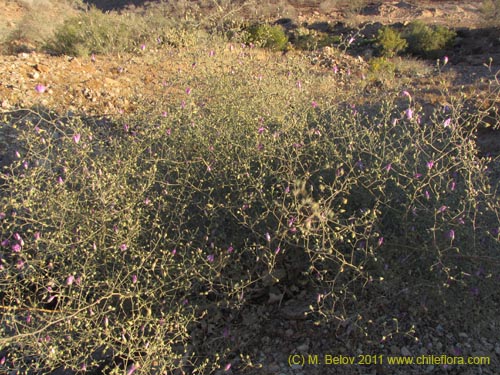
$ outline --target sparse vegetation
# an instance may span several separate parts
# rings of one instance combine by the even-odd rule
[[[496,27],[500,27],[500,0],[483,0],[482,7],[481,9],[484,15],[487,24]]]

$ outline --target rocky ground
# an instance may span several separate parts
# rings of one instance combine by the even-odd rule
[[[372,306],[364,306],[360,313],[374,317],[398,306],[393,315],[416,322],[418,335],[401,334],[388,343],[365,338],[356,325],[356,315],[341,323],[333,323],[329,326],[317,325],[305,314],[316,299],[316,293],[313,289],[297,294],[273,289],[260,300],[239,314],[225,318],[230,330],[228,336],[235,346],[254,347],[251,364],[235,357],[232,370],[225,373],[260,374],[345,374],[374,375],[397,374],[494,374],[500,373],[500,322],[496,314],[489,314],[492,318],[477,325],[470,321],[451,322],[447,317],[428,314],[425,305],[419,310],[405,308],[389,300],[374,301]],[[176,87],[165,87],[162,82],[192,64],[187,57],[173,50],[148,60],[139,55],[105,56],[74,58],[63,56],[56,57],[37,53],[23,53],[13,56],[0,56],[0,113],[10,113],[21,108],[43,107],[62,113],[84,113],[88,115],[119,115],[133,112],[141,98],[159,91],[175,94]],[[482,94],[495,80],[494,74],[500,70],[500,34],[498,30],[484,29],[481,23],[480,1],[462,1],[424,1],[420,2],[386,1],[378,5],[370,5],[359,14],[344,20],[342,10],[330,9],[327,13],[306,4],[297,7],[300,22],[317,23],[342,21],[348,23],[380,22],[385,24],[404,23],[415,19],[460,28],[460,41],[445,70],[453,84],[449,89],[455,92],[467,92],[476,97],[475,105],[491,105]],[[317,355],[320,364],[327,354],[350,356],[367,355],[396,355],[413,356],[437,354],[489,356],[492,363],[488,366],[394,366],[380,365],[366,366],[325,364],[305,366],[289,363],[290,355]],[[24,8],[14,1],[0,0],[1,31],[10,29],[22,18]],[[479,135],[479,142],[484,152],[498,155],[500,151],[500,134],[493,130],[486,130]],[[441,100],[425,77],[415,81],[425,100],[431,102]],[[10,148],[15,135],[4,130],[0,135],[0,147]],[[92,2],[107,8],[117,6],[117,1]],[[349,57],[361,65],[366,63],[360,49],[360,59],[356,56]],[[401,295],[402,300],[416,297],[402,288]],[[463,296],[473,304],[479,302],[471,296]],[[319,52],[318,58],[329,58],[327,52]],[[36,85],[44,85],[44,92],[35,91]],[[492,117],[492,125],[498,125],[498,118]],[[144,54],[156,54],[154,50],[147,49]],[[326,69],[319,64],[315,69]]]

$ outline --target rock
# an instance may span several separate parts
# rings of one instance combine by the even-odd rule
[[[401,348],[401,354],[404,356],[408,356],[406,357],[412,356],[412,354],[406,346],[405,346]]]

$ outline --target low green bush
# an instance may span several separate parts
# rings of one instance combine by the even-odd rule
[[[55,32],[54,36],[46,44],[45,49],[51,53],[78,56],[88,55],[92,53],[97,53],[102,54],[129,51],[137,47],[144,28],[141,24],[142,19],[132,16],[126,17],[110,13],[106,14],[95,8],[91,8],[88,12],[71,18],[65,21]]]
[[[402,38],[400,33],[394,29],[388,26],[384,26],[378,30],[375,45],[379,50],[380,55],[387,57],[392,57],[402,52],[407,48],[408,44],[406,40]]]
[[[267,48],[278,51],[287,49],[288,43],[288,38],[285,33],[282,27],[278,25],[260,24],[255,24],[246,29],[247,33],[246,40],[247,43],[252,43],[260,47]]]
[[[442,26],[431,26],[427,25],[421,21],[414,21],[405,28],[403,32],[403,38],[408,42],[408,50],[413,54],[428,58],[440,57],[444,49],[449,47],[453,44],[456,34],[454,31]]]

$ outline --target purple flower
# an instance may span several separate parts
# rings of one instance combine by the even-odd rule
[[[37,84],[35,87],[35,89],[39,94],[40,92],[40,94],[45,92],[46,90],[46,86],[45,86],[41,84]]]
[[[30,313],[28,313],[26,317],[26,323],[29,324],[31,323],[32,319],[32,317]]]
[[[23,269],[25,264],[23,260],[19,259],[21,260],[18,260],[16,264],[16,268],[20,270]]]
[[[261,126],[260,128],[259,126],[258,133],[258,134],[262,134],[266,129],[266,128]]]
[[[443,213],[447,208],[447,206],[443,205],[438,209],[439,214],[440,213]]]
[[[128,248],[127,244],[123,243],[120,245],[120,250],[122,251],[126,251]]]
[[[428,162],[427,161],[426,165],[429,170],[433,168],[434,164],[434,161],[432,160]]]
[[[59,184],[63,184],[64,182],[61,176],[60,175],[57,179],[57,183]]]
[[[10,240],[7,239],[3,240],[0,244],[1,246],[6,247],[8,246],[10,242],[8,241]]]
[[[181,102],[181,107],[183,110],[186,106],[186,103],[183,99]]]
[[[284,191],[286,195],[287,194],[290,192],[290,188],[291,187],[287,186]]]
[[[81,134],[77,133],[73,136],[73,138],[74,142],[78,144],[81,138]]]
[[[234,250],[233,246],[229,246],[227,250],[227,251],[230,255]]]
[[[135,275],[132,275],[132,283],[134,284],[136,283],[138,279],[137,275],[133,274]]]
[[[143,52],[146,48],[146,45],[144,44],[143,43],[140,47],[140,48]]]
[[[192,91],[190,87],[188,87],[188,89],[187,87],[185,91],[187,95],[190,95],[191,91]]]
[[[426,191],[425,189],[425,196],[428,201],[430,198],[430,194],[427,189]]]
[[[390,163],[386,165],[384,169],[388,172],[392,169],[392,164]]]
[[[211,254],[207,256],[207,261],[211,263],[214,262],[215,257],[213,256],[215,255]]]
[[[456,183],[453,179],[450,184],[450,190],[453,191],[454,191],[456,187]]]
[[[4,219],[6,216],[5,212],[0,212],[0,220]]]
[[[419,179],[422,175],[421,173],[417,173],[413,176],[415,179]]]
[[[16,252],[17,253],[21,251],[21,245],[18,243],[14,243],[11,248],[13,252]]]
[[[171,252],[172,255],[175,255],[177,252],[176,248],[174,248]]]
[[[405,114],[408,120],[411,120],[413,117],[413,110],[410,108],[408,108],[405,112]]]
[[[450,229],[447,234],[447,238],[451,239],[453,241],[455,238],[455,231],[452,229]]]
[[[15,232],[13,236],[15,240],[21,242],[22,240],[22,238],[19,233]]]

